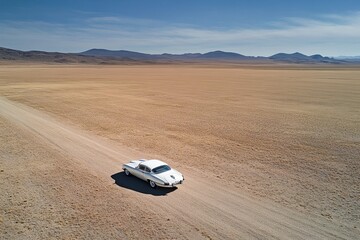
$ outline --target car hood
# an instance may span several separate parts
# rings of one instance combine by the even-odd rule
[[[171,184],[177,181],[182,181],[183,179],[183,178],[182,174],[177,171],[173,169],[170,170],[159,174],[156,174],[154,175],[162,180],[167,182]]]

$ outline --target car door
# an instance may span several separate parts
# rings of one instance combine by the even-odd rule
[[[148,180],[148,176],[150,172],[151,172],[149,168],[141,164],[139,166],[139,175],[138,177],[146,181]]]
[[[144,166],[140,164],[135,168],[135,170],[132,174],[137,177],[141,179],[144,179],[143,175],[144,169],[145,171],[145,166]]]
[[[145,167],[143,174],[143,177],[146,182],[149,178],[150,180],[151,175],[150,177],[151,170],[149,169],[151,168]]]

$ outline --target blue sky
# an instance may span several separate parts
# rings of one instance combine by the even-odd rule
[[[360,1],[345,0],[333,1],[310,0],[294,1],[266,0],[249,1],[233,0],[183,0],[179,1],[165,0],[125,0],[111,1],[71,0],[54,1],[34,0],[30,1],[14,0],[0,0],[0,46],[23,50],[37,50],[71,52],[79,52],[92,48],[123,49],[151,53],[171,53],[204,52],[216,50],[232,51],[248,55],[267,56],[280,52],[302,52],[306,54],[318,53],[329,56],[352,55],[360,55]]]

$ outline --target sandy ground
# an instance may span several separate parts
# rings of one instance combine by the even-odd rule
[[[360,146],[359,110],[360,98],[359,69],[288,69],[181,66],[114,67],[54,66],[4,66],[0,68],[0,92],[1,146],[1,193],[1,233],[4,238],[38,237],[75,238],[217,238],[354,239],[359,235],[360,205],[359,192],[360,168],[359,164]],[[185,174],[186,183],[174,191],[164,190],[151,191],[144,182],[125,178],[120,167],[123,162],[144,156],[163,158]]]

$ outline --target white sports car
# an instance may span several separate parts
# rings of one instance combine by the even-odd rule
[[[179,184],[183,183],[184,179],[183,175],[174,169],[173,169],[168,165],[166,163],[159,160],[148,160],[142,159],[140,160],[132,161],[129,163],[123,165],[123,169],[126,175],[128,176],[132,175],[137,177],[143,180],[148,182],[152,188],[156,188],[157,186],[164,187],[174,187]]]

